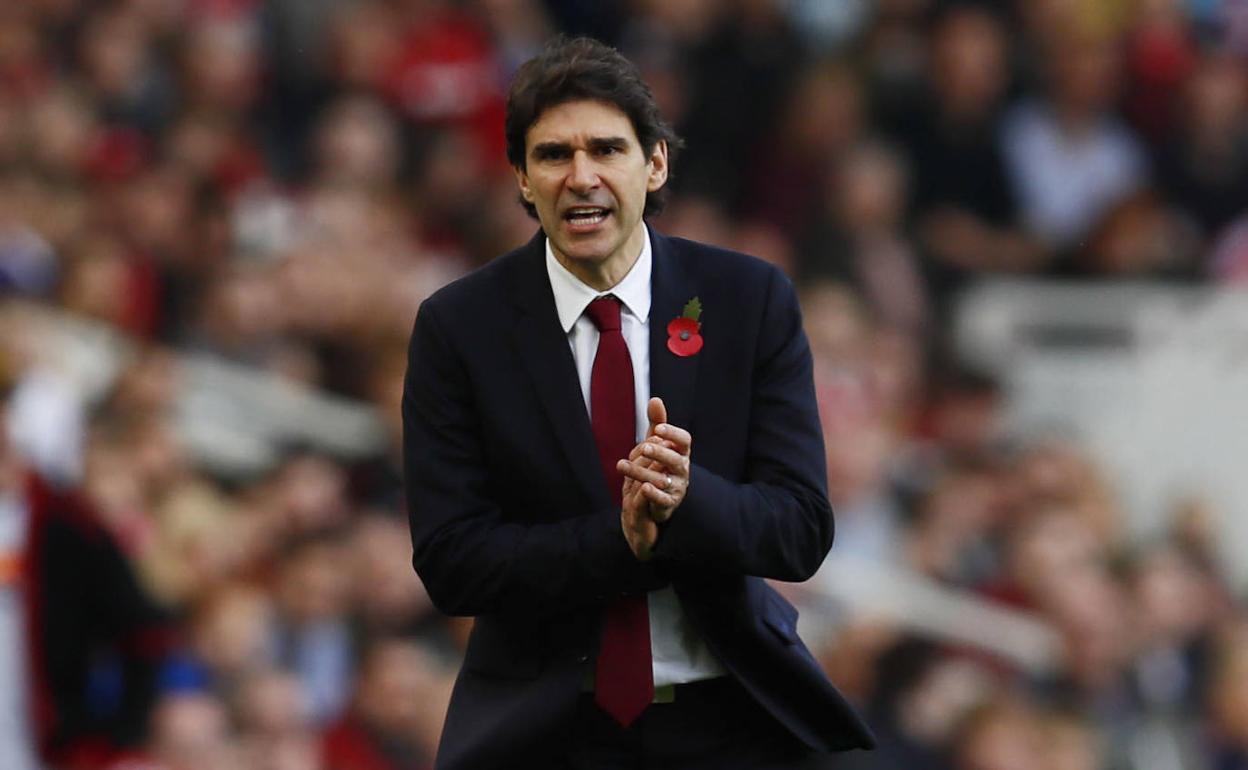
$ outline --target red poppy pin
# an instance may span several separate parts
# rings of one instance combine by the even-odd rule
[[[702,308],[699,298],[695,297],[685,305],[682,315],[672,320],[667,327],[669,338],[667,345],[668,349],[678,356],[685,357],[695,355],[703,347],[703,339],[700,333],[700,324],[699,319]]]

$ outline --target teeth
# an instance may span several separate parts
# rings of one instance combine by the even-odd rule
[[[604,209],[594,209],[579,209],[571,210],[568,215],[568,219],[577,224],[596,224],[606,219],[607,213]]]

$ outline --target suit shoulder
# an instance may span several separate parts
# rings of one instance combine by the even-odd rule
[[[677,237],[668,237],[672,251],[691,274],[697,277],[700,283],[722,284],[737,291],[766,293],[772,287],[791,284],[790,278],[775,265],[759,257],[725,248]]]
[[[690,266],[696,269],[718,272],[737,272],[746,277],[755,279],[765,276],[769,277],[773,274],[782,273],[775,265],[759,257],[725,248],[678,237],[669,237],[668,239],[674,251]]]

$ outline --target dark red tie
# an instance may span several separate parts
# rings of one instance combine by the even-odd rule
[[[600,335],[591,375],[590,404],[592,428],[603,470],[614,502],[622,506],[623,475],[616,469],[616,462],[627,457],[635,445],[635,410],[633,368],[626,343],[621,332],[620,301],[613,296],[594,299],[585,311],[599,331]],[[642,595],[615,599],[606,608],[601,645],[596,665],[595,701],[624,727],[630,725],[653,699],[654,693],[647,598]]]

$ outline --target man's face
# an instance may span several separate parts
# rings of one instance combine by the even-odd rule
[[[647,192],[658,191],[667,179],[667,143],[660,141],[649,155],[643,152],[630,119],[618,107],[606,102],[584,100],[563,103],[544,110],[526,134],[526,168],[515,170],[523,198],[535,206],[539,220],[559,260],[575,274],[593,274],[617,264],[630,265],[641,249],[644,233],[641,222]]]

